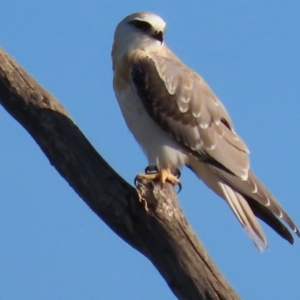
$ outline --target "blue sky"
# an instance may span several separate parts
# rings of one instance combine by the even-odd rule
[[[115,26],[124,17],[133,12],[145,10],[159,13],[167,23],[166,42],[183,61],[203,76],[228,109],[236,129],[250,148],[252,169],[277,198],[295,221],[300,226],[299,169],[300,62],[299,58],[300,6],[299,1],[255,1],[155,1],[71,1],[9,0],[1,4],[0,17],[0,45],[61,102],[87,137],[112,167],[131,183],[137,173],[145,168],[146,160],[125,125],[113,93],[110,53]],[[0,191],[0,298],[6,300],[29,299],[146,299],[175,299],[164,281],[149,261],[114,234],[84,203],[58,174],[26,131],[0,107]],[[243,299],[300,299],[300,240],[292,247],[263,224],[270,246],[264,254],[258,252],[225,203],[203,185],[189,170],[185,169],[182,175],[183,190],[178,196],[189,221],[220,269]]]

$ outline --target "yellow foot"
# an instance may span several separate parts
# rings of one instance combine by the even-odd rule
[[[150,172],[148,173],[138,174],[135,179],[135,182],[140,181],[144,179],[150,181],[159,181],[162,183],[168,182],[175,186],[175,185],[179,185],[179,190],[181,190],[181,184],[179,179],[178,178],[178,177],[180,174],[179,170],[176,170],[177,176],[173,175],[169,169],[163,169],[156,172],[152,169],[153,170],[147,168],[146,171],[146,172]]]

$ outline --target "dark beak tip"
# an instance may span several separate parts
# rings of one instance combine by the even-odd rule
[[[155,33],[153,36],[154,38],[162,43],[163,43],[163,32],[162,31]]]

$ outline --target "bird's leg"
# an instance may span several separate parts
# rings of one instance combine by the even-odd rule
[[[145,174],[149,174],[158,173],[158,170],[156,166],[147,166],[145,169]]]
[[[162,183],[168,182],[175,186],[176,185],[178,184],[181,190],[181,185],[179,179],[178,179],[180,176],[180,172],[177,168],[175,174],[171,174],[173,173],[168,169],[164,169],[158,170],[156,166],[148,166],[145,170],[145,174],[138,174],[135,179],[135,182],[139,181],[143,179],[149,180],[152,181],[159,181]]]

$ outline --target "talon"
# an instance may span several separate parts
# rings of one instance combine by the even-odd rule
[[[180,193],[182,189],[182,185],[180,181],[178,184],[178,189],[177,194],[179,194]]]
[[[181,190],[181,186],[180,182],[178,178],[180,176],[180,172],[177,168],[175,175],[172,174],[169,169],[164,169],[158,170],[156,166],[150,166],[145,169],[146,174],[138,174],[135,178],[134,182],[136,187],[139,181],[144,179],[150,181],[160,181],[163,185],[166,181],[170,183],[174,186],[179,184],[179,193]]]
[[[138,174],[134,179],[134,183],[135,187],[137,187],[139,179],[138,181]]]

